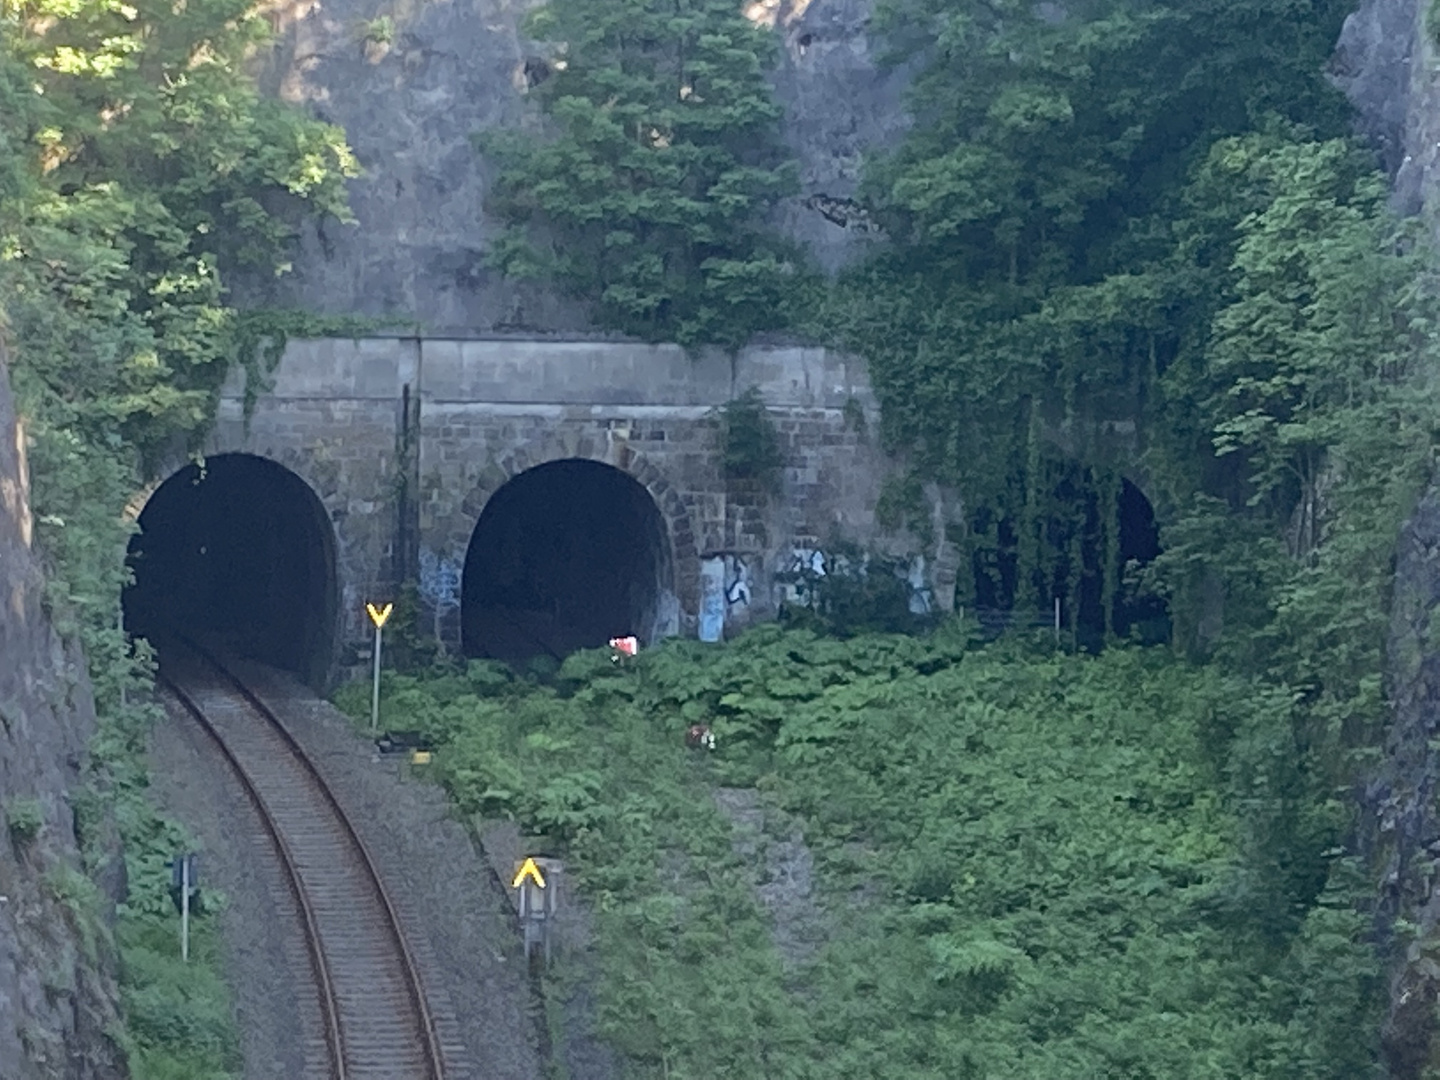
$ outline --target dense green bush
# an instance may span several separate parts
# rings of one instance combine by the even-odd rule
[[[242,1064],[228,988],[219,976],[220,954],[215,930],[206,923],[192,923],[190,963],[181,962],[174,918],[167,924],[130,918],[122,921],[118,939],[125,957],[122,1002],[126,1019],[125,1042],[133,1075],[140,1080],[229,1080],[241,1074]]]
[[[752,387],[746,392],[722,406],[718,411],[721,454],[720,463],[723,474],[730,479],[756,482],[764,489],[773,489],[778,485],[779,472],[785,461],[777,431],[758,388]]]
[[[44,824],[43,807],[33,798],[16,797],[5,801],[4,810],[8,831],[12,840],[18,844],[27,844],[37,836]]]
[[[780,621],[797,627],[805,626],[843,638],[866,632],[912,633],[928,628],[931,618],[911,612],[911,591],[907,580],[911,561],[865,550],[852,543],[834,542],[826,546],[823,567],[807,563],[776,574],[776,581],[792,590],[793,600],[780,605]]]

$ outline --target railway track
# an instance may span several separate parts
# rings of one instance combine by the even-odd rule
[[[254,804],[290,885],[305,933],[323,1017],[329,1080],[453,1080],[414,957],[374,863],[359,836],[303,749],[275,714],[215,657],[193,642],[184,641],[167,653],[181,661],[162,670],[162,681],[217,746]]]

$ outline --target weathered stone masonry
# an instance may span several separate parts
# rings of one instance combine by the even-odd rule
[[[458,580],[472,532],[488,500],[506,481],[539,464],[569,458],[599,461],[623,470],[648,490],[667,525],[673,599],[667,617],[646,634],[695,633],[706,602],[713,616],[721,592],[727,631],[774,612],[776,574],[801,553],[840,538],[893,549],[906,543],[880,534],[873,516],[882,483],[895,468],[865,434],[878,420],[875,400],[859,362],[818,348],[755,346],[733,358],[717,352],[693,358],[677,347],[585,340],[367,338],[293,342],[247,420],[242,374],[227,385],[206,454],[241,452],[270,458],[297,473],[318,496],[334,528],[338,585],[337,646],[365,640],[364,602],[392,594],[398,577],[416,577],[424,602],[440,609],[442,636],[450,647],[459,647]],[[719,464],[717,407],[754,385],[761,390],[787,455],[780,490],[770,497],[725,480]],[[950,606],[943,587],[932,600]]]

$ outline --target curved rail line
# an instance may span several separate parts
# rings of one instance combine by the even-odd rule
[[[240,780],[272,840],[298,904],[320,996],[333,1080],[446,1080],[445,1060],[416,962],[369,851],[307,754],[274,712],[217,659],[196,642],[180,639],[181,644],[219,677],[221,685],[185,684],[166,674],[161,679],[214,742]],[[238,712],[231,723],[211,713]]]

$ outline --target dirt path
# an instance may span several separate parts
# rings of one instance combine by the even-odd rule
[[[732,848],[751,868],[756,896],[771,918],[771,939],[787,967],[794,968],[813,958],[825,935],[825,922],[814,892],[814,857],[803,837],[799,823],[773,807],[765,807],[756,789],[720,787],[714,790],[714,801],[732,827]]]

